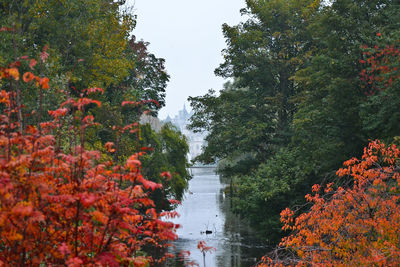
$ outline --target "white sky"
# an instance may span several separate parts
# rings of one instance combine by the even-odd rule
[[[171,77],[166,92],[166,106],[159,112],[159,117],[164,120],[169,114],[172,118],[183,107],[184,102],[189,110],[189,105],[187,101],[187,97],[202,95],[212,88],[218,91],[225,81],[221,78],[214,75],[214,70],[223,60],[220,51],[226,47],[221,28],[222,24],[235,25],[242,20],[239,10],[245,6],[245,0],[127,0],[128,4],[134,7],[133,11],[137,16],[137,25],[133,33],[139,39],[150,42],[149,51],[157,56],[166,60],[166,70]]]

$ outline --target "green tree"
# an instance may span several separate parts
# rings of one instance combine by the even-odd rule
[[[8,51],[15,51],[14,56],[26,55],[35,56],[45,45],[49,46],[51,56],[57,59],[58,63],[57,74],[68,73],[68,80],[78,87],[103,86],[120,81],[126,76],[131,63],[124,55],[128,37],[135,24],[135,18],[128,13],[120,11],[120,1],[116,2],[111,0],[93,1],[88,0],[58,1],[41,0],[37,1],[2,1],[0,5],[0,24],[15,29],[12,38],[14,42],[8,43]],[[8,52],[3,50],[3,55]]]
[[[166,200],[169,199],[182,200],[184,192],[188,185],[188,182],[191,177],[188,171],[189,163],[188,165],[187,156],[189,149],[187,142],[186,137],[179,132],[172,124],[165,124],[158,133],[151,129],[150,124],[141,126],[141,138],[140,143],[151,148],[142,158],[143,166],[143,173],[153,181],[163,184],[164,188],[163,190],[156,190],[152,195],[157,204],[157,209],[169,210],[176,206]],[[172,177],[162,177],[160,173],[168,172]]]
[[[208,145],[199,159],[205,162],[219,161],[218,172],[232,179],[231,188],[233,204],[233,210],[249,220],[263,235],[270,242],[278,241],[281,235],[279,216],[280,210],[288,205],[302,202],[296,197],[296,190],[303,190],[303,183],[308,169],[302,165],[294,163],[300,158],[299,150],[288,147],[291,142],[293,116],[297,109],[297,96],[303,89],[293,78],[296,72],[303,67],[312,48],[311,35],[307,28],[319,7],[319,1],[246,1],[248,7],[241,11],[249,20],[232,27],[224,24],[223,31],[228,45],[224,52],[225,62],[216,69],[216,74],[226,78],[234,78],[234,83],[227,83],[218,96],[212,91],[201,97],[190,98],[191,104],[195,112],[190,127],[196,131],[207,130],[209,134],[206,139]],[[291,163],[295,167],[288,167]]]
[[[192,128],[197,131],[206,130],[210,132],[207,140],[209,144],[201,159],[207,162],[228,157],[237,158],[244,154],[251,155],[257,161],[255,165],[266,160],[282,147],[289,143],[292,133],[290,126],[296,107],[292,99],[299,89],[297,85],[292,78],[297,70],[302,66],[303,59],[310,47],[310,39],[306,28],[313,13],[318,7],[319,1],[247,1],[247,8],[242,10],[243,15],[247,15],[250,19],[233,27],[223,24],[223,31],[228,46],[224,51],[225,62],[215,71],[217,75],[227,78],[234,78],[235,82],[222,90],[220,96],[214,96],[211,92],[203,97],[190,98],[195,114],[192,120]],[[246,170],[251,171],[251,167]]]
[[[302,165],[301,155],[300,151],[293,148],[283,148],[278,153],[246,176],[235,175],[232,189],[234,193],[232,210],[248,220],[255,229],[258,230],[260,236],[270,244],[277,244],[284,233],[281,229],[280,212],[288,206],[302,205],[304,201],[304,196],[312,185],[309,181],[305,181],[304,177],[311,174],[308,166]]]
[[[338,0],[320,10],[310,27],[312,34],[314,46],[313,54],[309,59],[305,67],[296,73],[296,81],[305,89],[301,94],[301,101],[293,123],[294,133],[294,143],[302,149],[305,157],[321,179],[323,174],[337,168],[347,158],[361,150],[371,136],[362,130],[362,120],[360,116],[360,105],[364,104],[367,98],[364,93],[360,78],[360,73],[363,67],[359,62],[363,54],[363,46],[373,46],[376,40],[376,33],[392,29],[399,23],[398,17],[389,19],[390,16],[399,11],[399,6],[392,1],[362,1]]]
[[[189,177],[185,167],[187,166],[185,145],[186,141],[179,133],[172,129],[169,135],[165,136],[137,123],[143,113],[157,114],[158,110],[165,105],[165,90],[169,77],[165,70],[164,59],[158,58],[147,50],[148,43],[136,40],[131,34],[137,18],[124,7],[125,1],[105,0],[98,1],[88,0],[54,1],[44,0],[8,1],[0,1],[0,33],[2,40],[0,47],[0,63],[6,66],[10,62],[19,61],[21,72],[37,70],[41,77],[50,77],[50,88],[45,91],[40,87],[31,88],[24,83],[15,82],[11,85],[4,84],[4,89],[17,91],[18,106],[23,107],[18,115],[22,132],[29,123],[37,125],[48,116],[47,110],[54,110],[62,102],[70,98],[86,96],[86,88],[100,87],[104,89],[104,94],[97,94],[93,97],[102,102],[102,106],[88,105],[85,111],[94,116],[101,125],[86,130],[85,143],[88,147],[105,152],[104,147],[108,141],[114,143],[116,152],[112,155],[114,162],[123,163],[129,155],[140,152],[142,147],[157,143],[158,152],[149,153],[151,160],[146,163],[146,170],[154,181],[161,181],[160,172],[171,171],[172,178],[159,193],[164,194],[157,203],[160,210],[172,206],[160,203],[170,197],[181,198]],[[171,150],[170,145],[177,145],[176,152],[164,152],[162,145]],[[132,105],[121,105],[123,101],[131,101]],[[60,142],[66,144],[72,140],[66,138]],[[130,124],[130,129],[123,128]],[[103,153],[102,157],[110,157]],[[40,111],[32,114],[35,109]]]
[[[372,66],[365,65],[369,56],[380,54],[385,47],[396,51],[398,44],[396,39],[399,23],[399,5],[394,1],[336,0],[326,4],[315,1],[247,1],[248,8],[242,11],[251,18],[235,27],[224,26],[224,33],[227,39],[227,47],[224,52],[226,60],[216,71],[219,76],[236,78],[234,93],[224,89],[219,96],[210,94],[192,99],[195,115],[191,126],[196,130],[205,129],[211,133],[207,138],[209,145],[200,159],[220,159],[221,170],[234,179],[232,185],[234,209],[260,228],[271,242],[280,236],[279,223],[280,208],[304,203],[304,195],[311,184],[321,182],[338,168],[345,159],[358,153],[370,138],[385,138],[389,141],[398,134],[397,113],[398,91],[398,58],[392,56],[391,60],[382,59],[378,65],[386,67],[391,61],[392,73],[378,73],[381,80],[390,82],[389,75],[393,78],[390,86],[369,95],[372,84],[364,85],[360,79],[363,69],[371,70]],[[261,152],[254,148],[261,146],[269,149]],[[231,142],[237,135],[239,142]]]
[[[135,24],[134,16],[120,10],[121,1],[91,1],[87,0],[57,1],[39,0],[41,1],[0,1],[0,26],[11,29],[0,33],[4,39],[0,47],[0,61],[4,63],[19,60],[25,62],[19,57],[24,56],[35,59],[39,63],[34,67],[39,71],[41,76],[50,77],[50,92],[42,92],[38,89],[29,89],[26,85],[17,83],[17,90],[19,102],[25,106],[20,112],[28,114],[42,104],[44,110],[53,109],[70,96],[78,96],[83,88],[94,87],[105,87],[111,84],[120,82],[128,75],[129,69],[133,67],[133,62],[124,56],[129,34]],[[29,116],[26,123],[33,119],[40,120],[40,116]],[[25,63],[23,71],[30,70]],[[46,116],[47,112],[38,111],[41,115]]]
[[[275,128],[273,141],[267,142],[267,145],[285,145],[290,141],[291,131],[289,126],[296,108],[291,100],[298,89],[296,84],[291,78],[302,65],[303,58],[310,48],[310,38],[306,28],[312,15],[319,6],[319,1],[313,0],[291,1],[282,1],[248,0],[246,9],[242,9],[242,14],[250,17],[247,21],[233,27],[223,24],[223,32],[228,46],[224,51],[225,62],[215,71],[217,75],[227,78],[238,78],[238,86],[242,88],[248,88],[253,100],[249,107],[255,106],[257,113],[248,108],[248,114],[258,113],[258,121],[271,121],[274,116]]]
[[[133,69],[131,67],[129,74],[120,85],[121,87],[131,91],[133,95],[138,99],[150,99],[158,101],[158,105],[154,104],[154,102],[149,103],[149,106],[155,114],[161,108],[165,105],[165,90],[170,77],[165,70],[165,60],[161,58],[158,58],[147,50],[148,42],[140,41],[136,41],[136,37],[132,36],[129,40],[126,52],[127,57],[135,64]]]
[[[363,129],[368,137],[372,139],[380,138],[388,142],[392,142],[394,137],[399,135],[400,130],[398,122],[400,118],[400,114],[397,108],[400,104],[399,83],[400,73],[399,69],[400,65],[399,46],[399,30],[393,30],[389,32],[382,33],[378,32],[376,38],[376,44],[372,47],[364,46],[364,57],[360,61],[364,68],[362,72],[363,90],[367,97],[366,101],[362,102],[360,108],[360,115],[362,122]]]
[[[190,128],[196,131],[201,131],[205,130],[209,132],[206,140],[208,144],[199,159],[206,163],[210,163],[214,162],[218,159],[237,160],[234,169],[245,173],[249,171],[249,166],[243,166],[243,161],[239,159],[245,154],[252,158],[253,164],[257,164],[265,154],[269,154],[271,150],[266,141],[268,137],[271,138],[274,130],[274,123],[269,120],[260,120],[261,115],[265,117],[270,114],[260,114],[253,104],[254,96],[248,88],[238,88],[236,83],[226,83],[224,88],[217,97],[212,90],[205,96],[189,98],[194,114],[191,119],[191,123]],[[225,168],[221,171],[226,174],[232,172],[229,168]]]

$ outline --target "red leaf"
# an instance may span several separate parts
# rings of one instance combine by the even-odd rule
[[[67,262],[68,267],[81,267],[83,263],[83,262],[79,257],[76,257],[69,259]]]
[[[59,247],[58,249],[61,254],[61,255],[65,256],[69,254],[70,254],[70,251],[69,247],[65,244],[67,243],[62,243]]]
[[[161,173],[161,177],[165,177],[167,179],[165,180],[170,180],[172,177],[169,171],[165,172],[163,172]]]
[[[139,102],[133,101],[123,101],[121,105],[121,106],[130,105],[138,105]]]
[[[174,199],[170,199],[168,200],[171,204],[175,204],[173,205],[177,204],[181,204],[181,201],[179,201]]]
[[[106,150],[110,153],[112,153],[116,151],[114,147],[113,149],[114,143],[112,142],[107,142],[105,145]]]
[[[104,92],[105,91],[101,88],[94,87],[96,88],[89,88],[85,90],[88,94],[93,93],[100,92],[102,95]]]
[[[153,191],[158,188],[162,188],[162,185],[145,179],[143,178],[139,180],[144,186],[147,189],[151,188],[152,192]]]
[[[55,118],[59,118],[60,117],[65,116],[68,111],[68,109],[66,108],[62,108],[58,109],[54,111],[48,111],[49,115]]]
[[[31,59],[29,63],[29,67],[33,70],[35,66],[37,63],[38,62],[34,59]]]
[[[24,73],[23,77],[23,81],[25,82],[29,82],[32,81],[35,77],[35,75],[30,72],[25,72],[27,73]]]
[[[13,32],[15,30],[13,28],[7,27],[1,27],[0,30],[0,32],[7,31]]]
[[[46,51],[47,51],[48,47],[49,46],[45,45],[42,50],[41,55],[40,53],[40,58],[43,63],[48,59],[49,55]]]
[[[48,86],[49,80],[47,77],[43,77],[45,78],[41,78],[39,82],[40,86],[41,84],[42,89],[49,89],[49,84]]]

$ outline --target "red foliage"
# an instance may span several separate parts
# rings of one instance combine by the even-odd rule
[[[21,132],[17,117],[18,108],[15,102],[16,93],[2,90],[0,96],[0,184],[0,265],[17,266],[64,266],[142,266],[157,259],[147,256],[140,256],[136,254],[145,246],[160,247],[168,246],[168,242],[177,238],[174,224],[161,220],[161,216],[168,216],[168,213],[159,214],[155,211],[153,202],[148,196],[149,192],[162,186],[144,178],[141,174],[141,165],[138,154],[132,155],[122,167],[111,161],[100,162],[100,152],[86,150],[84,146],[84,129],[93,124],[94,117],[85,115],[85,106],[92,104],[101,105],[99,101],[83,97],[76,99],[70,99],[63,103],[60,109],[48,112],[55,120],[41,123],[41,131],[34,126],[29,126]],[[65,116],[70,116],[79,123],[69,126],[81,141],[77,145],[63,149],[57,138],[53,135],[56,130],[62,129]],[[40,78],[29,72],[23,75],[23,81],[28,82],[34,80],[44,89],[48,89],[48,78]],[[0,69],[0,78],[18,80],[19,74],[17,67]],[[107,143],[106,147],[109,152],[113,152],[112,143]],[[88,93],[102,91],[97,88],[87,89]],[[40,60],[45,61],[47,57],[44,50]]]
[[[205,241],[199,241],[197,247],[200,251],[204,254],[208,252],[213,253],[211,252],[216,250],[216,248],[209,246],[208,247]]]
[[[8,78],[12,78],[17,81],[18,81],[20,76],[19,71],[16,67],[4,68],[0,67],[0,79],[5,78],[10,79]]]
[[[48,60],[49,54],[46,52],[48,48],[47,44],[46,46],[44,46],[41,53],[40,54],[40,58],[41,62],[44,62],[42,63],[46,62],[47,58]],[[78,61],[79,63],[79,60]]]
[[[16,30],[14,28],[6,27],[1,27],[0,30],[0,32],[6,31],[13,32]]]
[[[121,105],[121,106],[132,105],[137,106],[145,104],[152,103],[156,104],[157,106],[161,105],[157,102],[159,101],[153,100],[144,100],[140,101],[123,101]]]
[[[169,173],[171,172],[163,172],[159,175],[162,177],[165,177],[168,182],[172,177],[173,176]]]
[[[400,58],[400,50],[398,47],[398,43],[395,45],[383,45],[383,48],[376,45],[372,48],[370,48],[367,46],[363,46],[363,59],[359,59],[361,64],[365,65],[365,68],[361,71],[360,76],[361,79],[364,84],[363,86],[367,95],[373,95],[378,91],[383,90],[391,86],[394,82],[400,78],[399,68]],[[375,34],[381,39],[382,35],[381,33]]]
[[[313,186],[313,194],[306,195],[307,201],[313,204],[310,211],[294,218],[294,212],[289,209],[282,211],[281,219],[284,224],[283,230],[289,229],[294,232],[282,240],[281,245],[294,252],[296,256],[291,259],[278,259],[264,258],[264,263],[260,266],[271,265],[279,266],[290,264],[300,266],[316,265],[339,266],[396,266],[400,261],[400,171],[399,167],[400,151],[395,145],[388,147],[378,141],[374,141],[364,150],[364,154],[361,160],[353,158],[344,163],[344,168],[338,170],[337,175],[346,179],[352,178],[352,186],[333,189],[333,184],[328,184],[322,192],[321,186]]]

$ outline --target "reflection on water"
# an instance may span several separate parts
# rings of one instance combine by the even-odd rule
[[[213,168],[192,168],[193,178],[189,183],[189,190],[186,194],[181,206],[178,207],[177,211],[181,216],[172,221],[181,225],[177,232],[179,238],[175,243],[176,247],[174,252],[178,253],[183,250],[187,250],[191,253],[190,258],[195,261],[201,266],[203,266],[203,256],[197,248],[198,241],[205,240],[208,246],[216,247],[216,252],[206,254],[205,262],[207,267],[252,266],[256,263],[256,259],[260,259],[266,249],[261,242],[256,239],[252,233],[251,229],[238,219],[239,218],[230,212],[230,199],[225,197],[224,191],[225,185],[221,183],[219,176],[215,174]],[[211,234],[206,234],[205,231],[211,231]],[[176,266],[169,262],[168,266]]]

